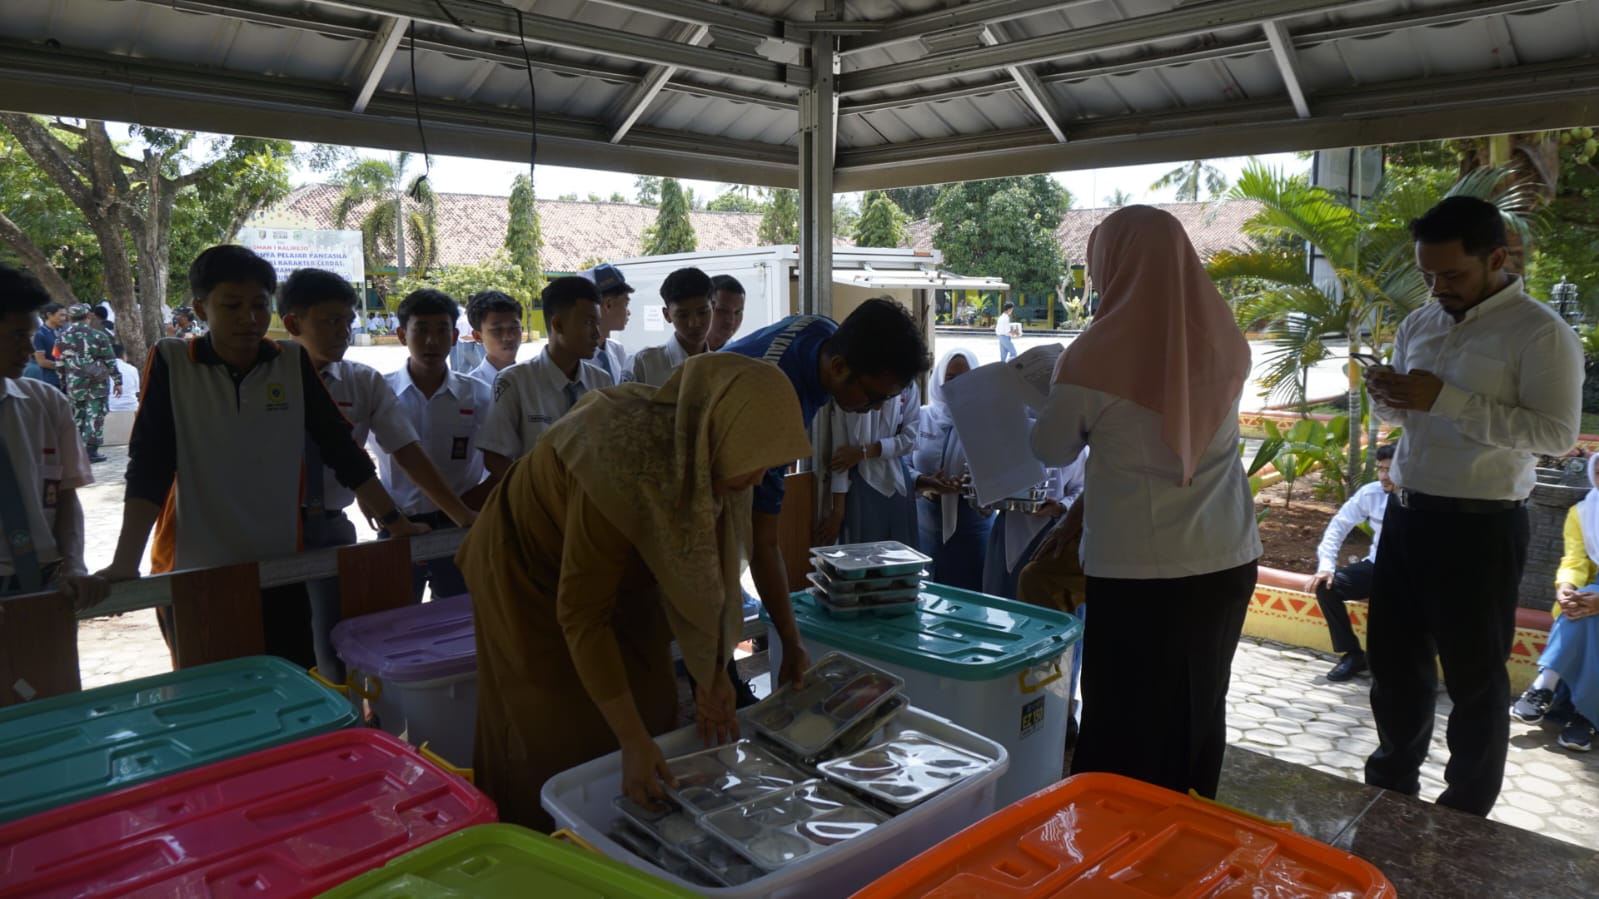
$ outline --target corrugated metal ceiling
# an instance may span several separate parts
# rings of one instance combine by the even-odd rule
[[[818,0],[536,0],[130,0],[4,0],[0,41],[0,104],[24,111],[417,150],[411,91],[415,82],[431,149],[458,154],[525,160],[531,98],[519,30],[535,70],[541,161],[766,184],[794,184],[803,94],[810,85],[813,36],[821,32],[838,48],[836,186],[849,189],[1101,165],[1597,124],[1599,0],[1372,0],[980,0],[955,6],[935,0],[862,0],[826,17]]]

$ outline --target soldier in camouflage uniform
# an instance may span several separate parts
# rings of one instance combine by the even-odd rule
[[[188,339],[198,336],[200,332],[196,323],[196,317],[194,312],[190,307],[180,306],[173,311],[173,336],[182,339]]]
[[[120,397],[122,386],[111,336],[88,323],[90,308],[83,304],[75,304],[67,310],[71,324],[58,337],[54,352],[59,356],[62,387],[72,407],[75,423],[92,462],[107,461],[98,449],[103,441],[103,425],[112,388]]]

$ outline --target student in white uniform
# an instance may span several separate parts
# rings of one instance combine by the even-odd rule
[[[399,337],[410,355],[406,365],[384,377],[396,396],[400,410],[418,436],[425,453],[443,477],[450,490],[472,508],[479,508],[497,478],[487,478],[477,437],[492,404],[491,389],[485,382],[448,369],[449,352],[458,336],[459,307],[449,295],[427,287],[408,294],[398,307]],[[384,483],[409,519],[435,530],[456,527],[456,523],[428,497],[389,453],[378,454],[378,466]],[[413,601],[421,602],[424,587],[430,585],[435,599],[465,594],[466,583],[452,558],[440,558],[413,565]]]
[[[304,267],[295,271],[279,289],[277,309],[285,327],[309,357],[340,412],[352,423],[355,442],[365,445],[369,438],[456,524],[467,528],[476,517],[468,508],[428,457],[385,377],[370,366],[343,359],[349,345],[358,294],[338,273]],[[341,485],[308,442],[306,449],[306,473],[302,511],[303,542],[306,549],[335,547],[357,543],[355,524],[345,514],[355,495]],[[344,667],[331,647],[331,630],[341,617],[339,581],[337,577],[308,582],[318,671],[336,683],[343,680]]]
[[[630,296],[636,291],[626,281],[620,269],[607,262],[579,274],[595,284],[600,294],[600,329],[603,345],[592,363],[611,377],[614,383],[621,383],[630,370],[628,354],[618,341],[610,337],[611,333],[625,330],[630,318]]]
[[[585,360],[593,359],[600,341],[600,294],[594,283],[579,275],[551,280],[540,296],[549,333],[549,341],[540,355],[502,371],[493,386],[494,404],[479,440],[488,470],[496,477],[503,477],[513,461],[530,451],[540,436],[588,391],[614,385],[606,372]]]
[[[31,273],[0,263],[0,537],[0,596],[61,588],[83,609],[104,599],[107,582],[87,574],[84,562],[84,514],[75,490],[94,482],[91,467],[75,426],[70,405],[62,392],[44,381],[22,377],[32,355],[34,333],[39,325],[37,311],[50,301],[47,292]]]
[[[118,343],[113,346],[116,354],[116,365],[121,377],[122,389],[121,393],[114,393],[108,400],[108,410],[112,412],[123,411],[138,411],[141,379],[139,370],[127,362],[125,348],[122,344]]]
[[[206,334],[189,340],[168,339],[157,342],[147,369],[141,406],[130,438],[123,522],[113,563],[101,573],[113,581],[137,577],[151,529],[156,529],[151,568],[154,572],[222,566],[288,556],[299,552],[301,484],[305,446],[312,441],[340,484],[352,490],[363,509],[397,536],[426,532],[405,519],[377,476],[372,464],[299,344],[266,340],[276,282],[272,265],[242,246],[224,245],[203,251],[190,267],[189,280],[197,314],[211,326]],[[265,651],[306,667],[316,663],[305,587],[295,584],[261,590]],[[171,639],[170,620],[162,617],[163,632]]]
[[[486,352],[485,359],[468,375],[482,380],[492,388],[498,373],[514,364],[523,339],[522,305],[508,294],[494,290],[484,290],[471,295],[467,304],[467,317],[473,338],[481,344]]]
[[[737,333],[742,323],[746,298],[745,290],[740,282],[730,275],[717,275],[712,278],[712,294],[713,316],[711,329],[707,337],[708,346],[713,351],[719,351],[730,342]]]
[[[910,454],[914,451],[920,426],[920,396],[914,382],[896,398],[869,412],[845,413],[834,404],[831,409],[831,506],[829,515],[814,535],[819,545],[827,545],[839,539],[848,544],[892,540],[917,548],[919,537],[914,488],[916,479],[908,464]]]
[[[665,320],[673,326],[673,336],[660,346],[645,348],[635,355],[626,379],[659,387],[665,383],[673,371],[688,358],[709,351],[706,340],[712,321],[711,278],[698,268],[682,268],[670,273],[660,287]]]

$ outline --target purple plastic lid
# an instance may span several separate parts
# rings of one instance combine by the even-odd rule
[[[430,680],[474,672],[476,668],[476,651],[471,596],[461,595],[344,620],[335,626],[332,635],[334,649],[348,668],[383,679],[401,682]]]

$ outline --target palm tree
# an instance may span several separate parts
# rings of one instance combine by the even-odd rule
[[[1151,185],[1150,190],[1157,191],[1176,186],[1176,202],[1199,202],[1202,188],[1212,198],[1220,196],[1228,187],[1225,175],[1217,168],[1202,160],[1193,160],[1167,172]]]
[[[1122,190],[1118,189],[1104,198],[1105,203],[1108,207],[1117,208],[1125,207],[1133,202],[1133,198],[1131,194]]]
[[[423,275],[436,259],[436,198],[423,173],[406,182],[405,174],[413,154],[402,152],[389,159],[360,159],[344,170],[336,181],[343,190],[334,206],[335,227],[345,228],[362,207],[367,207],[359,222],[368,269],[376,269],[391,255],[395,261],[398,278],[407,275],[407,249],[415,251],[410,268]]]
[[[1230,283],[1238,321],[1246,330],[1255,325],[1271,344],[1261,381],[1274,397],[1304,404],[1309,367],[1332,356],[1328,340],[1347,340],[1348,407],[1351,430],[1342,486],[1346,496],[1371,476],[1362,465],[1358,425],[1369,408],[1358,358],[1364,349],[1383,359],[1389,354],[1395,329],[1404,316],[1429,300],[1430,292],[1415,264],[1407,224],[1443,198],[1425,182],[1382,180],[1371,199],[1356,205],[1345,196],[1252,162],[1228,196],[1258,202],[1262,208],[1243,227],[1254,244],[1249,250],[1218,252],[1207,266],[1214,280]],[[1525,184],[1501,190],[1510,170],[1500,168],[1472,170],[1444,193],[1491,199],[1504,213],[1508,227],[1525,237],[1528,231],[1526,214],[1537,200],[1536,191]],[[1321,281],[1310,268],[1301,247],[1311,247],[1327,264]],[[1367,445],[1376,443],[1376,416],[1367,416]]]

